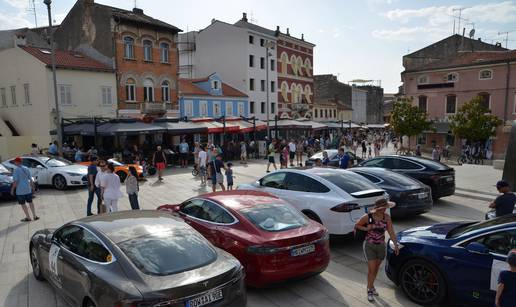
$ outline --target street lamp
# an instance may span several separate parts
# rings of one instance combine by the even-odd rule
[[[269,54],[269,49],[274,49],[275,45],[276,44],[272,41],[267,41],[264,46],[266,50],[266,102],[266,110],[267,122],[266,120],[267,126],[267,135],[270,141],[271,138],[270,131],[269,118],[270,120],[270,112],[269,91],[269,56],[271,56],[274,54],[270,53]]]
[[[48,25],[49,41],[51,49],[51,61],[53,80],[54,94],[56,117],[56,121],[57,139],[60,146],[62,146],[63,135],[61,128],[61,117],[59,107],[57,87],[56,68],[55,49],[53,37],[52,21],[51,12],[51,6],[52,0],[44,0],[44,4],[47,6],[49,27]]]

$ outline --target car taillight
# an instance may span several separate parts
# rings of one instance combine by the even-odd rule
[[[360,209],[360,207],[358,204],[352,203],[344,203],[340,204],[331,208],[330,210],[332,211],[339,212],[351,212],[351,211]]]
[[[251,246],[247,248],[247,253],[250,254],[264,255],[265,254],[272,254],[280,252],[282,250],[281,248],[266,246]]]
[[[438,182],[440,180],[441,176],[439,175],[433,175],[429,178],[433,181]]]

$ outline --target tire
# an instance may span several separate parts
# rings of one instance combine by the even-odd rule
[[[115,173],[119,176],[121,183],[123,183],[127,177],[127,174],[126,173],[122,171],[119,171]]]
[[[39,260],[36,247],[32,244],[30,244],[30,259],[34,277],[39,281],[44,281],[45,279],[42,274]]]
[[[67,183],[65,178],[61,175],[55,175],[52,180],[53,187],[59,190],[65,190],[67,187]]]
[[[323,224],[321,220],[318,216],[318,215],[314,213],[311,211],[307,211],[302,213],[304,214],[304,215],[310,219],[322,225]]]
[[[92,299],[86,298],[84,302],[83,307],[96,307],[95,303],[94,303],[90,300]]]
[[[404,293],[414,302],[421,305],[433,305],[441,303],[446,298],[446,282],[440,271],[432,264],[424,260],[418,259],[410,260],[402,266],[399,275],[399,283]]]

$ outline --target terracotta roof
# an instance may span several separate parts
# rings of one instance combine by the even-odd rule
[[[109,66],[77,52],[69,52],[60,50],[56,50],[56,68],[63,68],[83,70],[93,70],[111,72],[114,70]],[[51,55],[49,49],[33,47],[23,46],[18,46],[48,66],[51,66]]]
[[[208,96],[212,96],[210,93],[204,90],[194,83],[205,82],[209,79],[207,78],[200,79],[179,79],[179,95],[191,95]],[[222,96],[229,97],[249,97],[246,94],[232,87],[225,83],[222,83]]]

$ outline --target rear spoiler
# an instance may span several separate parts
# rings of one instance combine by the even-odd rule
[[[371,190],[366,190],[354,192],[355,193],[350,193],[350,195],[356,198],[366,198],[370,197],[383,196],[385,192],[384,190],[378,189],[369,189]]]

